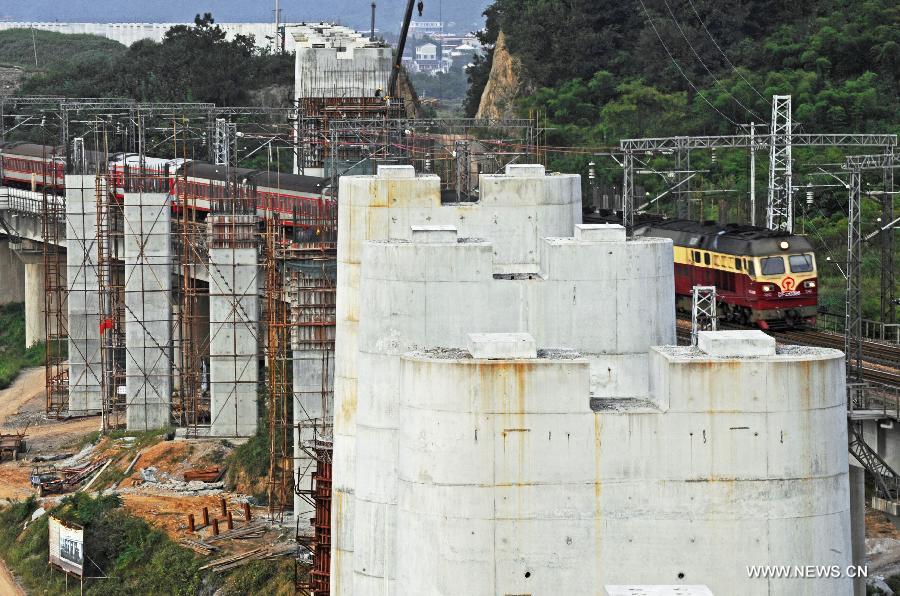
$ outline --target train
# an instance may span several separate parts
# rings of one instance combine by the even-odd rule
[[[233,168],[227,171],[225,166],[189,159],[170,159],[147,156],[142,158],[135,153],[116,153],[108,156],[99,152],[84,151],[79,154],[83,171],[95,172],[107,169],[115,187],[115,193],[121,199],[124,195],[129,179],[152,178],[161,183],[159,190],[167,191],[180,202],[199,212],[209,212],[215,200],[226,195],[227,183],[231,177],[244,187],[251,188],[256,207],[263,214],[273,214],[287,226],[310,227],[320,222],[334,220],[335,202],[326,190],[329,178],[270,172],[246,168]],[[45,189],[56,194],[62,194],[65,189],[66,159],[63,147],[21,142],[0,144],[0,177],[3,185],[25,188],[35,191]]]
[[[696,285],[716,286],[717,315],[722,320],[763,329],[797,328],[815,325],[818,299],[817,265],[813,247],[806,237],[786,232],[739,224],[720,225],[710,220],[702,223],[680,219],[659,219],[635,222],[634,236],[671,238],[674,245],[674,276],[677,308],[688,312],[692,309],[692,288]]]

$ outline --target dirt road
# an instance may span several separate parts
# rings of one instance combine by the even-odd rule
[[[42,366],[24,370],[15,380],[11,386],[4,390],[0,390],[0,425],[4,424],[8,418],[24,411],[39,411],[43,409],[44,381],[45,370]]]
[[[0,594],[14,596],[25,596],[25,592],[21,588],[15,581],[6,566],[4,562],[0,559]]]
[[[43,367],[36,367],[22,372],[10,387],[0,392],[0,432],[21,432],[27,428],[27,441],[30,453],[47,453],[56,451],[79,437],[98,429],[100,424],[98,417],[81,418],[63,421],[55,421],[43,419],[42,414],[45,408],[45,371]]]

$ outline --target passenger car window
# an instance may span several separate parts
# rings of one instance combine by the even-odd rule
[[[811,272],[813,269],[813,256],[810,254],[799,254],[797,255],[790,255],[789,260],[790,268],[793,273]]]
[[[783,258],[780,256],[761,259],[761,269],[763,275],[775,275],[785,273],[785,268]]]
[[[697,263],[701,262],[700,252],[698,251],[693,251],[693,261]]]
[[[710,257],[709,253],[704,253],[704,261],[706,265],[710,265]]]
[[[755,266],[754,261],[748,259],[747,264],[747,270],[749,274],[749,275],[754,276],[755,274]]]

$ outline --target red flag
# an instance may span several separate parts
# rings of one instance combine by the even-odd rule
[[[103,319],[100,323],[99,327],[99,331],[102,336],[105,330],[109,330],[114,329],[114,323],[112,319]]]

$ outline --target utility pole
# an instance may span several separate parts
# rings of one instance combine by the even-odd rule
[[[756,170],[755,159],[755,122],[751,122],[750,127],[750,212],[750,224],[754,226],[756,225],[756,206],[755,183]]]
[[[633,229],[634,219],[634,157],[632,151],[626,149],[623,159],[623,179],[622,198],[623,224],[626,228],[626,232],[630,234]]]
[[[675,190],[676,216],[681,219],[689,219],[689,209],[685,202],[685,197],[682,184],[683,178],[683,172],[685,169],[683,161],[683,153],[681,149],[675,149]]]
[[[881,200],[882,211],[880,224],[889,226],[881,232],[881,311],[881,321],[885,324],[891,324],[896,322],[895,312],[897,307],[894,302],[895,290],[894,245],[894,226],[890,225],[894,220],[894,177],[893,168],[889,166],[894,163],[894,147],[886,147],[886,159],[889,163],[883,170],[883,194]]]
[[[885,153],[880,155],[860,155],[848,156],[844,168],[850,171],[848,216],[847,269],[845,273],[847,280],[845,315],[845,347],[848,381],[861,381],[862,342],[861,279],[861,251],[863,242],[860,221],[861,181],[863,171],[882,169],[885,187],[882,196],[882,228],[878,233],[884,234],[881,240],[882,258],[887,258],[882,263],[881,298],[882,323],[890,323],[894,317],[893,290],[894,277],[893,266],[893,196],[892,192],[893,182],[893,169],[900,166],[892,145],[885,147]],[[885,238],[889,239],[890,245],[885,245]],[[874,236],[870,234],[866,240]],[[890,203],[889,208],[884,203]]]
[[[847,382],[862,383],[862,345],[861,280],[861,250],[862,246],[860,218],[861,183],[862,171],[858,168],[852,168],[850,174],[848,212],[847,252],[846,275],[845,316],[845,349]]]
[[[274,26],[275,28],[273,40],[273,48],[275,54],[279,51],[280,43],[279,41],[280,37],[280,15],[279,0],[275,0],[274,17]]]
[[[790,95],[774,95],[772,103],[772,120],[770,128],[770,160],[766,228],[792,232],[793,221],[792,204],[792,112]]]

